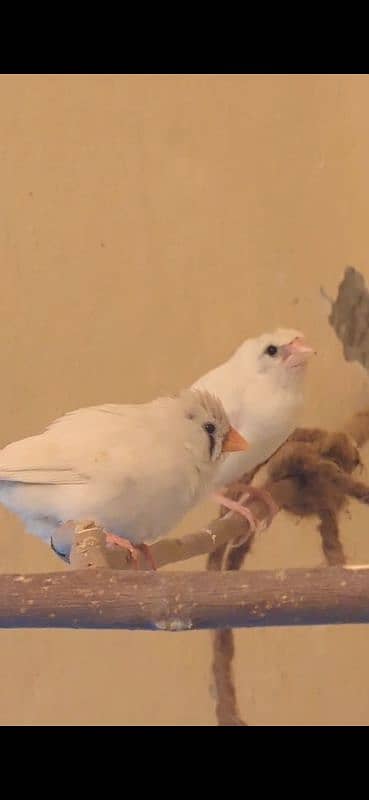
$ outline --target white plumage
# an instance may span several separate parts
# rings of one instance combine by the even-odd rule
[[[67,414],[54,422],[43,433],[9,444],[0,451],[0,502],[20,516],[29,531],[47,540],[58,541],[58,526],[69,521],[93,520],[110,533],[127,538],[134,544],[150,541],[167,533],[209,488],[223,452],[247,446],[245,441],[232,430],[221,403],[207,392],[187,390],[176,398],[161,398],[149,403],[137,405],[105,405],[80,409]],[[61,551],[67,554],[72,542],[62,539]],[[210,425],[215,430],[210,435],[207,429]]]
[[[242,475],[260,465],[275,452],[295,429],[303,404],[303,387],[306,362],[314,351],[305,342],[301,332],[288,329],[278,329],[271,333],[266,333],[258,337],[246,340],[227,361],[204,375],[193,384],[193,388],[204,389],[217,395],[221,400],[231,423],[252,445],[247,452],[238,453],[220,465],[215,477],[214,487],[226,486],[240,479]]]

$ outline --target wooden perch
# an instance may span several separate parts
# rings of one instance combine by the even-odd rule
[[[59,573],[23,575],[0,575],[0,628],[59,628],[134,629],[168,631],[180,631],[234,627],[252,627],[369,623],[369,565],[361,567],[336,567],[311,570],[301,569],[256,572],[154,573],[99,569],[91,571],[86,569]]]
[[[162,539],[154,543],[150,548],[157,567],[161,567],[198,556],[211,553],[224,545],[241,538],[246,541],[252,534],[247,520],[239,515],[229,512],[221,519],[215,519],[206,526],[197,531],[182,537]],[[85,528],[81,525],[76,526],[75,544],[72,548],[70,559],[71,566],[76,569],[106,566],[116,569],[125,570],[132,569],[133,564],[129,552],[119,548],[113,549],[106,549],[105,540],[102,529],[89,522]],[[254,500],[249,506],[253,513],[260,529],[264,527],[265,511],[265,504],[259,500]],[[152,569],[140,554],[139,569]]]

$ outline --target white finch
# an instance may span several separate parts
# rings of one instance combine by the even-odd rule
[[[215,475],[214,487],[228,486],[267,460],[284,442],[295,429],[303,403],[303,387],[307,361],[314,351],[305,341],[302,333],[296,330],[278,329],[272,332],[244,341],[227,361],[204,375],[194,383],[192,388],[204,389],[217,395],[222,402],[230,421],[253,445],[248,451],[237,454],[220,464]],[[249,486],[251,494],[261,494],[259,490]],[[225,505],[224,498],[217,497]],[[268,502],[273,512],[273,503]]]
[[[43,433],[9,444],[0,451],[0,502],[20,517],[29,531],[47,540],[59,554],[68,556],[73,539],[75,523],[90,520],[103,527],[109,544],[119,544],[128,548],[137,563],[137,549],[147,549],[145,543],[165,534],[208,492],[224,453],[246,449],[248,443],[231,426],[220,401],[207,392],[186,390],[177,398],[160,398],[148,403],[136,405],[109,404],[81,409],[68,413],[50,425]]]

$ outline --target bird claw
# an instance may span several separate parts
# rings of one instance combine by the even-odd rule
[[[249,521],[250,529],[254,534],[257,530],[269,527],[279,509],[269,492],[264,489],[250,485],[240,484],[231,486],[231,488],[240,488],[246,490],[238,500],[233,500],[220,494],[213,495],[214,499],[229,510],[242,515]],[[269,512],[267,518],[259,524],[257,524],[253,515],[249,508],[245,507],[242,503],[250,499],[258,499],[264,502],[268,508]]]
[[[249,498],[258,499],[265,503],[269,510],[266,527],[269,527],[274,518],[278,512],[279,508],[272,497],[270,493],[266,490],[262,488],[253,486],[248,486],[247,489]]]
[[[128,550],[130,554],[130,556],[134,563],[134,568],[138,570],[140,553],[142,553],[150,565],[153,570],[158,569],[152,552],[148,545],[143,543],[135,546],[127,539],[105,531],[106,545],[109,549],[115,546]]]
[[[130,557],[134,563],[134,568],[138,570],[139,553],[139,549],[134,546],[129,540],[114,534],[105,531],[106,543],[106,547],[110,549],[115,546],[129,551]]]
[[[249,494],[247,491],[238,501],[233,500],[220,494],[214,494],[213,496],[214,500],[232,512],[238,513],[244,517],[248,520],[250,529],[252,533],[255,533],[257,529],[257,526],[253,515],[251,511],[246,507],[242,505],[243,500],[246,500]]]
[[[151,566],[152,570],[156,571],[157,570],[157,566],[152,550],[147,544],[143,543],[139,545],[137,545],[137,549],[141,552],[142,552],[150,566]]]

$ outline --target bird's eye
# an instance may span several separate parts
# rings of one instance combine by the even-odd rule
[[[208,423],[204,423],[203,428],[206,432],[208,434],[209,440],[209,448],[210,458],[212,458],[215,446],[215,437],[216,427],[213,423],[207,422]]]
[[[270,345],[265,349],[265,353],[271,357],[273,357],[277,354],[278,350],[278,348],[274,345]]]

